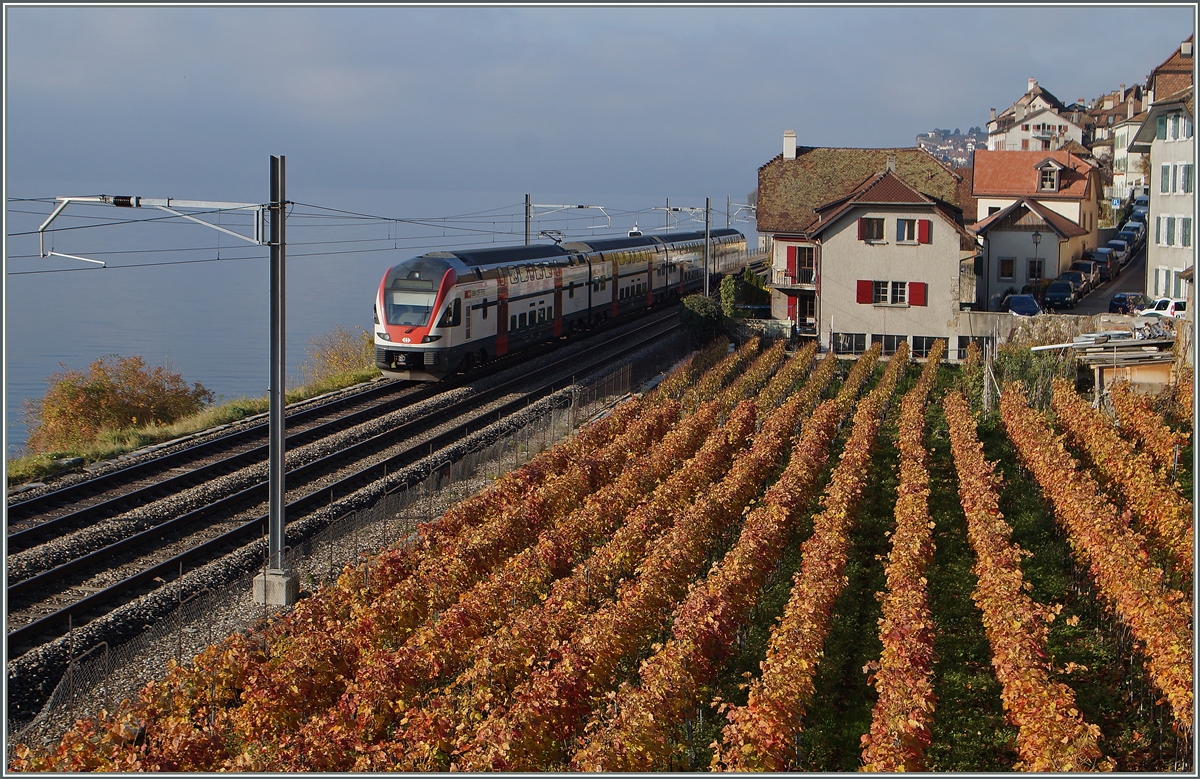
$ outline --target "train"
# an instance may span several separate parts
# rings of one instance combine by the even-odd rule
[[[547,341],[571,336],[614,318],[648,309],[703,289],[705,231],[692,231],[653,235],[633,233],[626,237],[425,253],[389,268],[379,284],[374,309],[375,364],[387,377],[416,381],[439,381],[452,374]],[[709,267],[719,267],[720,260],[746,251],[746,237],[734,228],[709,230]]]

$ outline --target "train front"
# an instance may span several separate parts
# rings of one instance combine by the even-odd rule
[[[435,381],[443,378],[458,367],[450,364],[447,334],[440,332],[438,314],[451,296],[457,275],[451,263],[452,255],[442,257],[426,255],[407,260],[389,269],[381,281],[375,305],[375,364],[385,375],[394,378],[418,381]]]

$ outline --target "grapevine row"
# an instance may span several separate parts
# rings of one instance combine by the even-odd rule
[[[772,628],[761,676],[752,682],[746,706],[721,705],[729,722],[723,730],[723,743],[714,745],[713,767],[731,771],[782,770],[794,759],[795,736],[813,693],[813,681],[828,631],[835,601],[845,585],[844,569],[848,553],[849,531],[862,493],[882,416],[909,355],[903,346],[896,353],[878,387],[861,403],[855,414],[853,428],[821,502],[821,510],[814,519],[812,535],[802,544],[801,564],[780,622]],[[630,726],[647,727],[641,720],[654,708],[645,706],[661,693],[633,707],[634,718],[624,706],[619,715],[622,721],[588,758],[601,760],[592,764],[609,768],[643,766],[642,751],[660,754],[660,740],[648,746],[643,735],[634,735]],[[765,549],[741,562],[742,576],[730,580],[708,608],[722,607],[736,613],[746,607],[737,603],[736,585],[755,589],[767,570],[754,570]],[[688,670],[704,667],[695,650],[680,641],[674,654],[680,659],[662,664]],[[785,504],[763,525],[766,539],[778,543],[782,538],[772,538],[773,521],[784,522],[791,508]],[[646,684],[653,677],[643,670],[643,691],[663,690],[662,682],[675,681],[677,670],[653,684]],[[632,736],[641,748],[635,754],[627,748]]]
[[[1112,770],[1112,762],[1106,760],[1097,743],[1100,728],[1086,722],[1075,706],[1075,694],[1068,686],[1053,679],[1045,645],[1050,623],[1057,613],[1030,599],[1019,563],[1024,552],[1010,541],[1012,530],[999,511],[995,465],[985,459],[967,403],[961,394],[951,393],[943,401],[959,483],[960,501],[967,520],[968,537],[976,558],[973,568],[978,580],[972,597],[982,614],[996,676],[1002,686],[1002,702],[1009,721],[1019,729],[1016,746],[1021,762],[1013,768],[1038,772],[1098,770]]]
[[[1136,450],[1116,433],[1103,414],[1092,408],[1078,396],[1068,382],[1062,379],[1055,379],[1052,405],[1056,421],[1064,428],[1069,440],[1081,446],[1102,475],[1120,488],[1126,506],[1140,522],[1145,532],[1169,553],[1174,569],[1190,573],[1193,561],[1194,541],[1191,502],[1180,497],[1176,489],[1155,472],[1149,456]]]
[[[519,552],[466,592],[433,622],[425,622],[398,650],[377,652],[364,663],[354,683],[355,693],[323,716],[309,722],[294,743],[282,739],[272,750],[280,757],[302,749],[321,770],[346,769],[354,751],[338,748],[328,735],[353,726],[357,738],[369,744],[394,729],[402,716],[413,722],[412,707],[423,698],[425,689],[440,676],[459,672],[476,643],[505,621],[508,614],[545,596],[551,583],[566,573],[577,559],[614,531],[620,522],[657,484],[668,477],[696,452],[717,423],[717,413],[769,378],[785,355],[782,344],[760,355],[738,380],[721,392],[718,400],[706,404],[658,443],[649,454],[632,461],[617,480],[587,500],[585,505],[543,532],[535,544]],[[731,428],[740,438],[753,429],[753,404],[746,403],[747,409]],[[702,473],[714,470],[701,463],[697,470]],[[723,441],[723,433],[713,437]]]
[[[1155,468],[1165,471],[1174,464],[1177,449],[1186,445],[1186,437],[1171,430],[1154,409],[1149,398],[1135,392],[1129,382],[1117,381],[1110,386],[1110,395],[1121,429],[1139,443],[1144,451],[1153,461]]]
[[[607,689],[621,661],[630,659],[661,630],[673,604],[685,593],[688,581],[701,571],[705,559],[784,455],[786,443],[814,396],[804,391],[791,398],[767,419],[749,451],[737,459],[729,475],[698,501],[651,545],[633,580],[621,585],[616,597],[580,626],[570,639],[552,650],[549,660],[515,689],[510,707],[493,709],[468,744],[462,745],[459,767],[468,770],[527,770],[555,765],[567,757],[577,730],[594,706],[594,697]],[[831,403],[826,411],[819,410],[805,427],[804,437],[816,441],[820,429],[828,438],[837,419],[836,408],[843,404]],[[875,351],[847,379],[842,394],[857,393],[877,355]]]
[[[1078,468],[1058,436],[1054,435],[1044,418],[1029,408],[1022,385],[1016,381],[1003,390],[1000,407],[1004,426],[1020,457],[1054,505],[1055,517],[1067,531],[1069,543],[1080,560],[1087,566],[1099,593],[1129,628],[1147,658],[1150,680],[1165,695],[1176,720],[1186,729],[1191,729],[1193,703],[1191,606],[1181,593],[1165,587],[1163,571],[1150,563],[1141,537],[1122,522],[1119,513],[1101,494],[1095,482]]]
[[[932,687],[934,623],[930,614],[925,570],[933,555],[932,522],[928,512],[929,476],[926,465],[927,453],[923,443],[926,402],[945,348],[939,340],[931,352],[917,385],[902,400],[899,428],[900,480],[895,508],[896,525],[886,568],[887,592],[883,595],[880,631],[882,651],[873,680],[879,697],[873,709],[871,727],[864,739],[864,771],[883,772],[924,770],[923,756],[930,742],[930,723],[935,701]]]
[[[532,669],[526,659],[545,656],[559,642],[568,638],[591,612],[613,596],[619,582],[634,575],[636,564],[644,558],[649,547],[677,516],[686,519],[695,496],[730,469],[715,462],[713,468],[701,468],[705,461],[689,463],[655,492],[651,500],[632,514],[609,542],[576,568],[571,576],[555,583],[546,601],[515,615],[507,627],[500,629],[477,649],[475,663],[420,714],[410,714],[410,722],[421,723],[409,727],[405,737],[411,766],[436,764],[430,744],[436,744],[450,727],[477,727],[480,720],[506,699],[517,685],[527,680]],[[811,345],[802,350],[780,369],[754,402],[764,413],[770,410],[781,391],[788,391],[807,369],[816,351]],[[795,417],[807,414],[833,375],[836,359],[827,356],[795,399]],[[771,441],[784,441],[794,423],[766,422],[767,438],[757,438],[760,448]],[[741,430],[732,418],[727,427],[731,450],[743,445],[750,430]],[[677,532],[683,539],[697,535],[685,527]],[[410,753],[424,749],[424,757]],[[701,519],[712,516],[701,512]]]
[[[198,654],[190,668],[173,668],[166,679],[145,688],[138,703],[69,732],[54,752],[35,758],[27,751],[14,765],[182,771],[251,765],[261,745],[251,733],[260,733],[264,742],[295,728],[310,713],[330,704],[354,675],[360,649],[377,630],[364,606],[363,590],[367,580],[364,568],[348,566],[333,586],[323,588],[317,597],[301,600],[286,616],[251,634],[236,634]],[[563,484],[563,475],[582,463],[601,462],[614,451],[622,458],[671,416],[678,405],[654,407],[655,393],[620,404],[611,414],[584,427],[575,437],[536,456],[529,464],[504,476],[479,495],[455,506],[434,522],[421,525],[415,541],[379,555],[370,571],[370,589],[377,592],[404,582],[472,533],[536,499],[539,492]],[[140,733],[136,746],[121,734]],[[657,421],[638,420],[648,408]],[[626,431],[631,424],[643,432],[630,437]],[[725,352],[712,350],[714,360]]]

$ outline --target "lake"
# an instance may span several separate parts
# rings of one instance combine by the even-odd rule
[[[50,376],[65,369],[85,371],[91,362],[105,355],[141,356],[150,367],[162,365],[226,398],[265,396],[269,386],[269,250],[178,219],[160,220],[164,212],[71,204],[53,226],[89,228],[58,231],[46,245],[59,252],[107,260],[107,268],[59,258],[39,258],[35,230],[53,208],[53,203],[9,203],[5,298],[5,427],[7,456],[19,455],[28,435],[22,411],[25,400],[43,396]],[[308,195],[289,191],[288,199],[370,214],[453,214],[457,217],[403,222],[370,220],[297,205],[288,217],[286,371],[290,382],[298,378],[310,339],[338,327],[371,329],[374,292],[387,267],[429,250],[524,243],[523,194],[442,192],[390,193],[386,201],[369,193]],[[534,236],[540,229],[559,229],[570,239],[624,233],[637,222],[644,231],[664,224],[664,213],[649,202],[592,195],[561,195],[535,196],[534,204],[603,204],[610,219],[596,210],[535,211]],[[725,227],[724,196],[713,199],[712,227]],[[222,226],[250,235],[246,218],[222,215]],[[106,225],[132,216],[149,222]],[[753,237],[753,224],[733,224]],[[692,205],[696,199],[672,198],[673,203]],[[678,229],[698,229],[695,221]],[[65,272],[30,273],[59,268]]]

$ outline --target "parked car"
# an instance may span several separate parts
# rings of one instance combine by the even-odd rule
[[[1125,241],[1130,248],[1130,259],[1132,259],[1141,245],[1141,238],[1135,229],[1126,229],[1124,228],[1112,237],[1116,240]]]
[[[1081,259],[1072,263],[1069,270],[1082,272],[1087,279],[1087,289],[1090,290],[1096,288],[1101,283],[1100,266],[1099,262],[1091,259]]]
[[[1176,299],[1163,297],[1154,301],[1152,306],[1139,311],[1137,315],[1146,316],[1162,316],[1178,318],[1184,318],[1186,314],[1186,300],[1182,299]]]
[[[1120,264],[1113,251],[1107,247],[1087,250],[1081,255],[1081,261],[1090,261],[1096,263],[1098,270],[1100,283],[1105,282],[1119,275],[1120,271]]]
[[[1141,293],[1131,292],[1119,292],[1114,294],[1110,300],[1108,309],[1109,313],[1134,314],[1140,310],[1152,306],[1154,301]]]
[[[1126,222],[1122,229],[1125,227],[1134,226],[1138,227],[1143,237],[1145,237],[1148,226],[1148,217],[1144,214],[1132,214]]]
[[[1149,208],[1149,199],[1148,195],[1140,195],[1135,198],[1132,213],[1136,215],[1141,215],[1148,216]]]
[[[1072,282],[1065,280],[1055,280],[1049,284],[1043,297],[1043,302],[1047,309],[1075,308],[1079,298],[1076,286]]]
[[[1067,281],[1074,285],[1078,299],[1090,292],[1089,279],[1087,275],[1080,271],[1074,271],[1068,270],[1059,275],[1059,280]]]
[[[1033,295],[1029,294],[1009,294],[1003,301],[1000,307],[1001,311],[1006,311],[1018,316],[1034,316],[1042,313],[1042,309]]]
[[[1131,232],[1135,233],[1139,241],[1145,237],[1146,230],[1147,226],[1145,221],[1135,218],[1129,218],[1121,227],[1119,232]]]
[[[1107,242],[1106,246],[1113,249],[1118,258],[1121,265],[1123,266],[1129,262],[1132,258],[1129,244],[1122,240],[1114,239]]]

